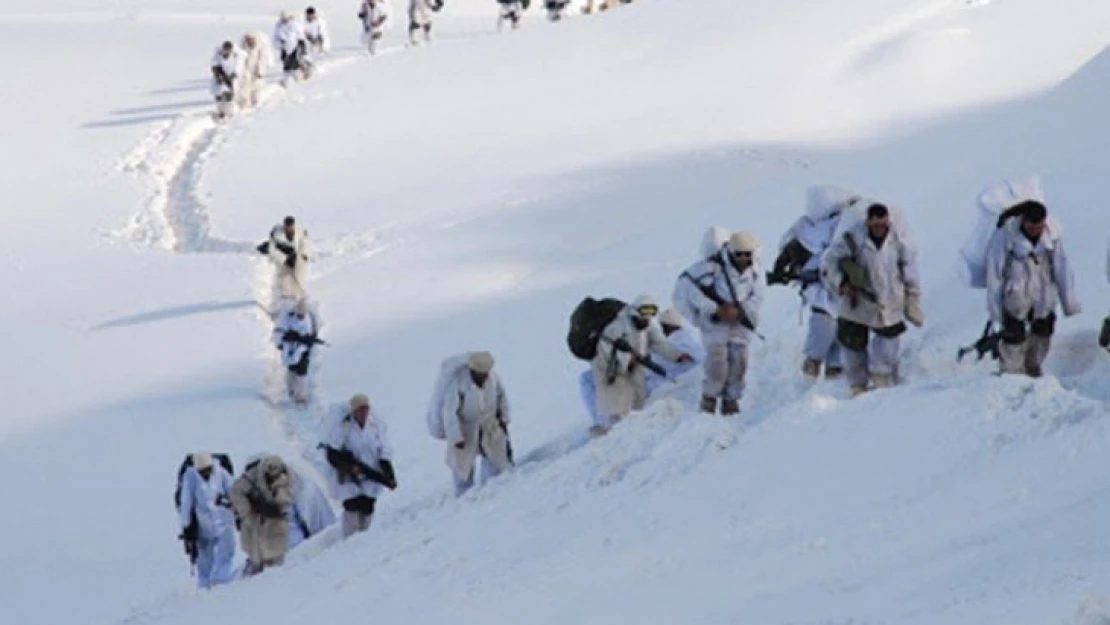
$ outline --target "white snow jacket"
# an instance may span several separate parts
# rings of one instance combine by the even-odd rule
[[[272,561],[284,557],[288,549],[289,539],[289,520],[286,514],[281,518],[266,516],[261,508],[256,508],[253,499],[268,503],[285,513],[294,500],[292,474],[279,456],[267,456],[254,465],[248,467],[233,484],[230,497],[233,508],[241,523],[241,544],[250,561],[256,564]]]
[[[234,529],[234,515],[230,507],[230,494],[233,480],[231,476],[219,463],[215,463],[210,478],[206,480],[192,467],[188,468],[183,477],[179,513],[182,529],[191,523],[192,514],[195,510],[198,523],[199,537],[203,540],[216,538]]]
[[[283,366],[290,367],[297,365],[313,346],[309,343],[298,339],[308,339],[313,338],[317,335],[318,329],[314,315],[310,314],[299,317],[292,309],[282,314],[278,319],[274,327],[273,336],[275,347],[280,350]],[[287,334],[295,335],[286,339]]]
[[[1056,310],[1057,304],[1062,304],[1064,315],[1069,316],[1081,313],[1081,306],[1076,297],[1073,273],[1060,237],[1053,227],[1052,220],[1036,244],[1022,233],[1020,218],[1010,218],[995,234],[988,249],[987,262],[987,305],[991,320],[1001,324],[1005,315],[1024,321],[1031,315],[1033,319],[1043,319]]]
[[[462,369],[445,387],[442,415],[446,434],[446,462],[458,480],[465,480],[470,476],[478,454],[484,455],[500,472],[510,468],[507,427],[511,422],[511,412],[504,387],[496,372],[492,372],[481,388],[473,380],[468,369]],[[462,449],[455,448],[459,442],[464,444]]]
[[[338,403],[332,410],[332,417],[336,422],[325,443],[336,449],[350,451],[358,461],[377,471],[382,471],[381,461],[392,462],[394,451],[388,435],[386,424],[372,407],[364,427],[360,427],[351,414],[348,405]],[[337,497],[341,500],[345,500],[360,496],[365,496],[377,499],[386,487],[366,478],[357,482],[340,473],[332,466],[332,477]]]
[[[382,32],[388,29],[392,21],[392,17],[390,3],[388,0],[377,0],[375,3],[370,0],[363,0],[358,15],[363,25],[363,33]]]
[[[657,324],[649,324],[645,330],[637,330],[632,320],[635,311],[627,305],[602,332],[597,347],[597,354],[591,363],[597,384],[598,413],[605,416],[623,416],[634,410],[642,409],[646,398],[646,380],[644,367],[635,362],[629,352],[617,348],[614,344],[623,338],[638,355],[645,356],[654,354],[671,361],[675,360],[682,354],[665,336]]]
[[[853,257],[865,270],[873,291],[871,297],[862,294],[857,298],[839,297],[838,317],[875,329],[888,328],[904,321],[908,297],[919,303],[921,292],[915,249],[893,226],[881,246],[877,246],[870,236],[865,222],[861,221],[834,239],[824,258],[821,276],[830,292],[838,293],[841,285],[846,279],[839,262]]]
[[[299,225],[294,225],[294,234],[292,240],[287,236],[283,224],[278,224],[271,231],[270,235],[269,256],[277,265],[284,265],[287,259],[287,253],[291,251],[298,255],[298,264],[311,259],[311,250],[306,231]]]
[[[665,370],[669,378],[674,379],[679,377],[701,365],[705,361],[706,353],[702,340],[691,327],[684,327],[665,337],[678,352],[689,354],[694,361],[681,363],[669,360],[656,359],[655,362]],[[653,371],[645,371],[647,387],[649,393],[667,380],[666,378]]]
[[[295,19],[287,22],[279,20],[275,26],[273,37],[273,44],[276,50],[281,54],[287,55],[295,52],[299,44],[306,41],[306,34],[304,24],[298,20]]]
[[[217,45],[210,63],[211,69],[220,69],[231,79],[232,85],[229,87],[213,75],[212,80],[212,92],[214,96],[229,92],[233,92],[238,89],[244,65],[244,54],[237,46],[228,57],[223,57],[221,47]]]
[[[243,54],[242,76],[256,80],[261,79],[266,71],[271,67],[273,60],[269,42],[263,33],[256,31],[249,33],[254,36],[256,42],[253,48],[246,47],[245,42],[240,45]]]
[[[304,27],[305,40],[311,45],[316,47],[320,50],[325,52],[330,50],[331,42],[326,20],[318,14],[315,20],[305,22]]]
[[[420,27],[431,24],[434,10],[433,8],[437,3],[433,0],[409,0],[409,4],[408,13],[411,24]]]
[[[741,273],[734,265],[727,249],[722,249],[706,260],[696,264],[680,275],[676,283],[674,298],[677,309],[690,311],[691,321],[700,330],[705,344],[735,343],[746,344],[752,336],[752,330],[738,323],[726,323],[713,320],[720,304],[702,290],[716,294],[716,300],[739,305],[754,325],[758,325],[760,309],[764,298],[766,286],[765,277],[757,261]]]
[[[292,549],[336,522],[337,516],[326,493],[312,478],[292,464],[286,464],[292,479],[294,501],[288,508],[288,516],[290,523],[290,531],[288,547]],[[248,458],[244,466],[249,466],[271,454],[258,454]]]

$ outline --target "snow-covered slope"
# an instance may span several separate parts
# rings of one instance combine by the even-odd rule
[[[820,1],[642,0],[617,12],[547,26],[533,10],[522,32],[494,35],[492,0],[452,0],[431,48],[402,49],[403,23],[389,34],[389,53],[372,60],[359,55],[351,2],[320,2],[338,43],[320,78],[269,98],[262,111],[217,130],[206,117],[205,62],[217,41],[272,24],[270,2],[5,1],[0,3],[1,65],[12,91],[0,178],[7,192],[5,261],[11,295],[0,313],[9,355],[0,366],[9,406],[0,420],[0,469],[9,477],[0,537],[0,623],[259,621],[276,625],[350,617],[423,622],[879,623],[1097,622],[1108,580],[1104,481],[1109,367],[1093,346],[1094,329],[1108,307],[1103,264],[1110,215],[1101,206],[1110,101],[1110,6],[1091,0],[870,0]],[[795,295],[778,289],[767,304],[766,343],[757,345],[743,419],[733,424],[685,414],[694,380],[667,402],[586,446],[574,378],[580,368],[562,346],[567,313],[583,294],[666,294],[708,224],[752,230],[770,247],[801,207],[805,185],[825,182],[847,185],[904,207],[921,246],[927,327],[908,338],[908,386],[851,402],[835,385],[803,389],[796,382],[800,336]],[[265,272],[249,249],[286,212],[300,216],[324,250],[311,285],[327,324],[316,390],[328,402],[363,389],[391,418],[402,488],[382,501],[374,532],[337,546],[332,535],[296,553],[286,568],[200,596],[189,591],[170,504],[173,472],[183,453],[205,447],[246,455],[267,448],[295,456],[313,441],[312,420],[261,403],[273,363],[256,300],[266,294]],[[982,296],[960,286],[954,264],[979,188],[999,177],[1042,172],[1051,208],[1063,220],[1087,314],[1063,322],[1049,369],[1056,377],[1035,382],[993,378],[987,365],[957,367],[951,357],[981,326]],[[520,470],[456,502],[448,497],[441,449],[423,432],[422,411],[440,358],[471,347],[495,352],[513,402]]]

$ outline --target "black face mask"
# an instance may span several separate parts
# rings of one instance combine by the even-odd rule
[[[642,331],[647,329],[650,323],[649,320],[636,316],[632,316],[632,323],[635,329]]]

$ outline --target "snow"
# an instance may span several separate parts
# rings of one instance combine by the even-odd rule
[[[268,94],[261,110],[220,127],[211,122],[205,65],[214,44],[252,29],[268,31],[279,8],[261,0],[4,0],[0,7],[0,67],[8,82],[0,185],[5,191],[7,297],[0,313],[9,355],[0,365],[8,402],[0,422],[0,471],[7,476],[0,532],[0,623],[328,622],[359,614],[388,621],[483,623],[1104,623],[1110,621],[1105,466],[1109,364],[1093,338],[1110,301],[1103,278],[1110,214],[1101,206],[1110,140],[1110,5],[1089,0],[863,0],[641,1],[614,12],[548,25],[534,6],[521,31],[496,35],[493,0],[448,0],[431,47],[403,48],[404,23],[390,30],[378,59],[360,54],[354,2],[318,2],[336,45],[314,80]],[[836,384],[801,385],[796,294],[773,288],[739,421],[687,414],[698,380],[683,380],[670,399],[590,443],[574,380],[583,367],[562,345],[569,312],[583,295],[666,295],[709,224],[751,230],[769,247],[802,210],[809,184],[838,184],[903,207],[921,251],[926,327],[907,338],[907,385],[854,400]],[[193,592],[170,504],[173,477],[183,454],[200,449],[231,452],[237,462],[266,449],[309,464],[324,406],[366,391],[391,424],[400,489],[382,499],[372,532],[340,544],[334,530],[293,551],[286,567],[206,594]],[[1061,322],[1045,380],[995,378],[988,363],[956,365],[955,348],[976,338],[985,316],[981,293],[962,286],[955,264],[981,189],[1001,179],[1040,173],[1049,207],[1062,221],[1086,313]],[[513,438],[520,469],[454,501],[440,443],[429,438],[421,418],[441,359],[473,348],[493,351],[514,407]],[[304,415],[272,403],[278,371],[262,304],[270,295],[268,267],[251,249],[288,212],[300,217],[322,252],[309,284],[326,324],[313,382],[320,400]]]

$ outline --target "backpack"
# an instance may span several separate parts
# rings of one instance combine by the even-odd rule
[[[441,365],[432,393],[426,415],[426,420],[429,434],[434,438],[441,440],[446,440],[446,433],[443,421],[442,412],[446,389],[449,383],[468,367],[469,359],[469,353],[463,353],[445,359]]]
[[[1043,203],[1043,194],[1039,177],[1034,175],[1027,178],[1014,181],[1003,181],[982,191],[977,199],[978,217],[974,228],[959,252],[965,267],[965,279],[970,287],[976,289],[986,289],[986,266],[988,249],[995,234],[1005,223],[1008,210],[1029,200],[1035,200]]]
[[[618,315],[625,306],[623,301],[612,298],[595,299],[590,296],[581,301],[571,314],[569,331],[567,337],[567,343],[570,351],[576,358],[586,361],[591,361],[597,356],[597,346],[602,332]]]

